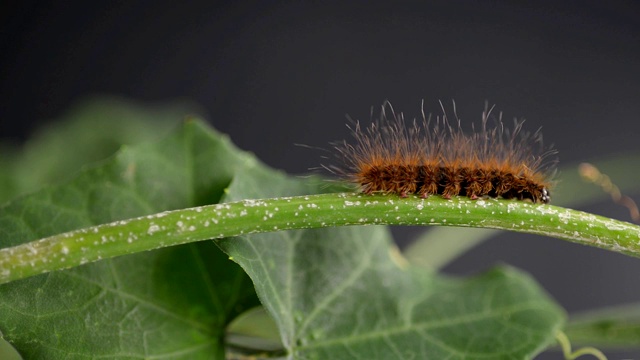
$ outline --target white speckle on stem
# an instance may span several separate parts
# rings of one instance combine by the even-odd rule
[[[151,235],[156,232],[160,230],[160,227],[158,225],[154,224],[153,224],[151,225],[150,225],[147,231],[147,234],[150,235]]]

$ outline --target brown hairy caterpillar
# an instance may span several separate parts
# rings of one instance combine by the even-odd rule
[[[455,122],[451,123],[444,112],[433,121],[422,112],[422,119],[406,123],[402,113],[396,114],[388,101],[382,105],[380,118],[367,127],[362,127],[358,121],[348,126],[355,140],[352,144],[346,141],[333,143],[340,165],[325,166],[329,171],[358,185],[363,193],[369,194],[374,193],[396,194],[404,198],[412,193],[425,198],[431,195],[439,195],[448,199],[454,196],[466,196],[473,200],[482,197],[527,200],[537,203],[549,203],[553,160],[548,160],[557,153],[551,148],[545,148],[542,143],[542,136],[539,130],[532,134],[522,130],[523,121],[514,120],[514,126],[511,130],[505,127],[500,116],[496,119],[490,116],[492,109],[485,108],[479,129],[472,125],[471,133],[464,133],[454,107]]]

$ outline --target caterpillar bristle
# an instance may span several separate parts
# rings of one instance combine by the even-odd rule
[[[550,202],[551,170],[554,161],[548,162],[556,153],[554,149],[543,147],[540,129],[532,134],[522,130],[524,121],[515,121],[512,129],[505,127],[500,117],[491,118],[492,109],[485,109],[479,129],[472,123],[472,133],[464,133],[454,105],[455,122],[452,126],[445,112],[433,121],[422,112],[422,119],[406,124],[403,113],[395,113],[390,103],[384,102],[379,118],[366,128],[357,121],[349,127],[355,140],[353,144],[346,141],[334,144],[340,166],[323,166],[334,173],[358,185],[361,191],[367,194],[377,193],[394,194],[404,197],[413,194],[426,198],[431,195],[440,195],[447,199],[456,196],[466,196],[473,200],[484,197],[526,200],[536,203],[546,203]],[[494,125],[489,125],[489,118],[494,119]]]

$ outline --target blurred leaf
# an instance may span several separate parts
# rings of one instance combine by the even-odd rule
[[[75,173],[84,165],[107,158],[117,151],[124,144],[133,144],[157,140],[166,134],[187,116],[203,113],[198,106],[183,101],[151,105],[138,103],[114,97],[97,97],[83,102],[66,112],[61,118],[49,123],[46,127],[40,129],[20,148],[6,144],[0,145],[0,186],[0,203],[21,194],[35,190],[44,185],[57,183]]]
[[[228,347],[236,347],[238,351],[251,352],[257,350],[275,352],[282,351],[284,348],[281,341],[279,332],[273,319],[265,310],[262,306],[248,310],[239,316],[230,323],[227,329],[227,334],[226,339]]]
[[[0,333],[0,359],[7,360],[23,360],[23,359],[13,346],[5,340],[4,339],[1,332]]]

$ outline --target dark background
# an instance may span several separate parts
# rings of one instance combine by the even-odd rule
[[[44,1],[0,4],[0,140],[24,141],[40,124],[58,116],[86,95],[115,94],[138,100],[160,102],[180,97],[195,100],[209,112],[209,121],[242,148],[253,151],[268,164],[297,174],[319,164],[318,153],[293,145],[297,143],[325,147],[328,142],[347,137],[344,114],[368,121],[371,106],[379,106],[386,98],[410,116],[419,115],[421,99],[425,99],[427,111],[440,112],[437,100],[455,100],[462,120],[479,120],[485,101],[494,102],[507,118],[524,117],[530,130],[543,126],[546,141],[555,143],[563,164],[607,154],[637,150],[640,125],[640,6],[636,1],[506,2],[489,1],[395,2],[383,1],[327,2],[188,2],[179,5],[174,1],[54,2]],[[502,235],[469,253],[447,268],[452,273],[467,274],[479,271],[497,262],[506,262],[530,271],[570,312],[640,300],[639,260],[544,237]],[[625,219],[625,212],[608,203],[590,205],[586,210]]]

